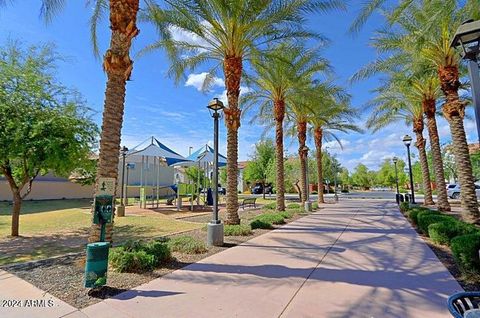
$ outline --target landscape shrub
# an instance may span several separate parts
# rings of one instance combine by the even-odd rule
[[[409,213],[408,211],[408,216],[415,225],[418,225],[418,216],[421,212],[433,214],[437,214],[441,213],[435,210],[431,210],[426,208],[419,207],[415,207],[417,208],[410,209]]]
[[[452,217],[450,216],[442,215],[428,212],[424,211],[426,212],[420,212],[417,217],[418,223],[417,222],[419,230],[428,236],[428,226],[435,223],[450,222],[452,222],[456,220]]]
[[[409,202],[402,202],[399,204],[399,208],[402,213],[405,213],[409,211],[410,209]]]
[[[277,211],[277,213],[279,213],[283,218],[288,219],[292,218],[295,214],[296,212],[297,211],[292,209],[288,209],[285,211]]]
[[[300,204],[298,203],[291,203],[287,205],[286,208],[289,209],[296,209],[300,208]]]
[[[201,254],[207,252],[208,250],[206,247],[204,242],[187,235],[183,235],[170,238],[167,244],[172,252],[179,252],[185,254]]]
[[[480,233],[476,232],[478,233],[464,235],[455,237],[451,241],[451,247],[452,253],[455,259],[461,270],[465,273],[479,273],[480,271],[479,248],[480,250]]]
[[[276,208],[276,204],[277,203],[273,202],[271,203],[270,203],[263,205],[262,209],[267,210],[275,210]]]
[[[265,213],[258,215],[255,219],[272,224],[283,224],[285,223],[284,218],[285,220],[285,217],[279,213],[274,213]]]
[[[250,223],[251,229],[272,229],[273,227],[273,225],[271,223],[263,221],[258,219],[255,219]]]
[[[171,257],[170,248],[163,242],[156,241],[147,243],[139,241],[130,241],[132,240],[126,242],[123,246],[111,249],[110,251],[109,258],[110,263],[113,268],[120,272],[142,272],[149,271],[159,266],[163,262],[168,261]]]
[[[319,206],[318,202],[313,202],[312,204],[312,208],[313,210],[317,210],[319,207]]]
[[[224,235],[227,236],[247,236],[252,234],[251,227],[247,225],[243,224],[239,224],[241,225],[225,225],[224,228]]]
[[[430,224],[428,227],[428,233],[433,242],[440,244],[446,245],[450,245],[451,241],[454,237],[474,233],[478,231],[475,226],[464,222],[452,219],[452,220],[445,221],[438,223]]]

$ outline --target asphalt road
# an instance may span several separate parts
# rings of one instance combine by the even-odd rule
[[[364,191],[360,192],[338,193],[338,198],[357,199],[376,199],[395,200],[395,192],[385,191]],[[293,199],[298,198],[298,194],[286,194],[286,199]],[[325,198],[333,198],[335,194],[329,193],[331,194],[325,194]],[[315,200],[317,197],[316,193],[309,196],[311,200]],[[419,194],[415,194],[415,198],[419,199],[423,199],[423,195]],[[266,195],[267,198],[275,198],[275,194],[271,195]],[[262,197],[262,194],[253,194],[252,196],[258,197]],[[436,197],[434,194],[433,198],[435,199]]]

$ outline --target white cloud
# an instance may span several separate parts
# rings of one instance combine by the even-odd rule
[[[222,90],[224,91],[219,95],[215,96],[220,100],[226,105],[228,105],[227,95],[227,91],[226,90]],[[252,90],[248,87],[244,86],[240,86],[240,96],[241,96],[246,93],[250,92]]]
[[[208,74],[207,72],[203,72],[198,74],[193,73],[188,75],[187,82],[186,80],[185,86],[191,86],[195,87],[198,91],[202,91],[202,88],[206,78]],[[224,87],[224,83],[223,79],[216,77],[214,77],[211,86],[213,87],[217,86],[220,87]]]
[[[171,33],[172,37],[175,41],[188,43],[192,45],[198,46],[197,51],[200,52],[204,52],[208,49],[207,48],[211,47],[209,43],[202,38],[193,33],[177,27],[173,26],[172,25],[169,29]]]

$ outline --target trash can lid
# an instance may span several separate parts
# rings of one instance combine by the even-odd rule
[[[91,243],[87,244],[88,247],[93,248],[99,248],[108,246],[111,244],[108,242],[93,242],[95,243]]]

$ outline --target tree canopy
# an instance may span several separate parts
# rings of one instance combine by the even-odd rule
[[[97,138],[98,129],[89,116],[89,111],[84,101],[78,93],[63,86],[54,78],[55,64],[60,59],[51,46],[41,46],[25,49],[19,43],[13,42],[0,49],[0,117],[2,121],[0,128],[0,171],[6,178],[12,191],[14,204],[14,214],[20,211],[21,200],[30,193],[33,181],[39,175],[50,172],[67,177],[74,170],[90,163],[89,158]],[[13,229],[15,222],[12,222],[12,235],[15,235]]]

